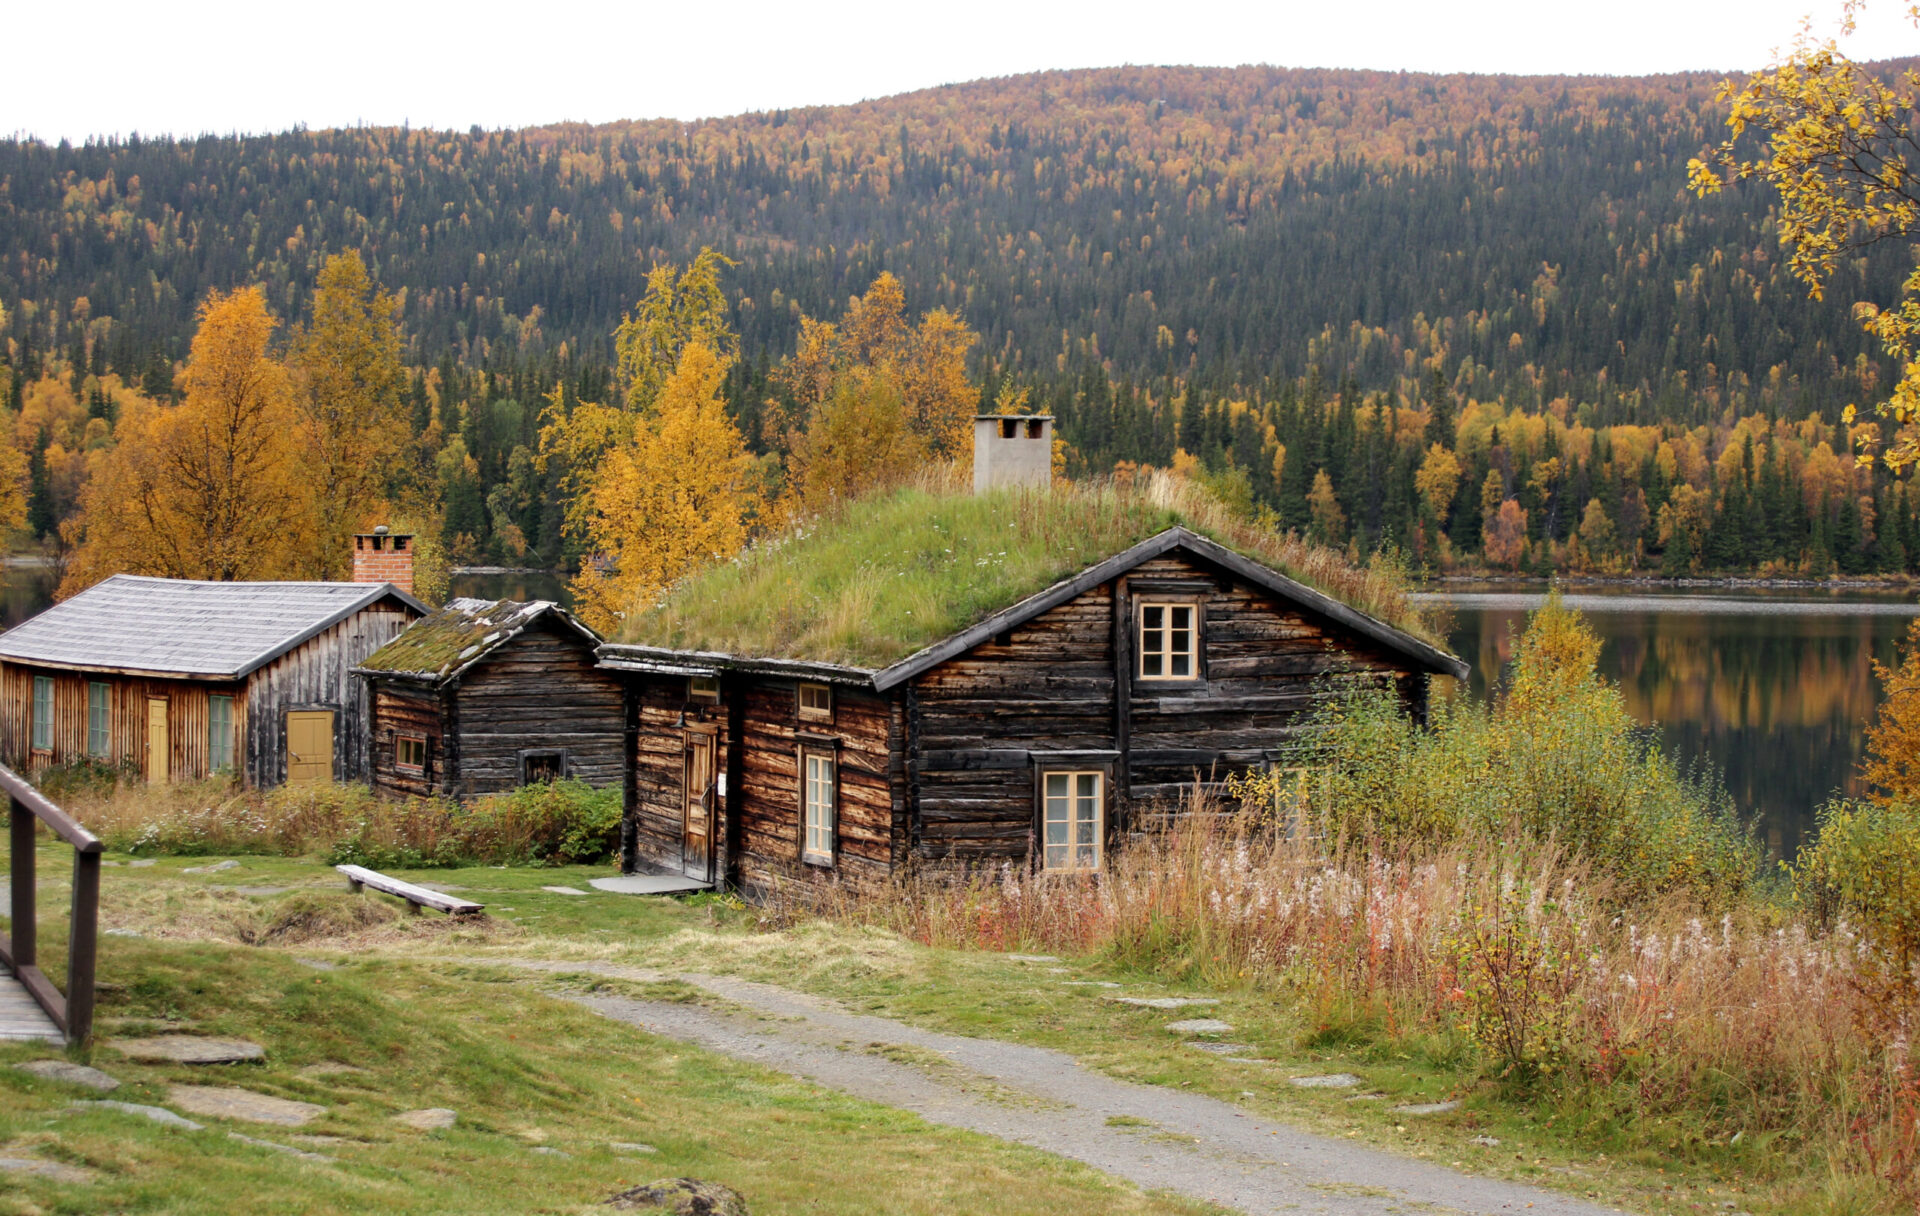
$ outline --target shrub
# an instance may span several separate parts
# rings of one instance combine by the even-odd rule
[[[1870,802],[1836,801],[1821,809],[1816,836],[1801,849],[1792,871],[1795,898],[1824,925],[1844,918],[1856,925],[1866,945],[1863,981],[1869,1001],[1889,1023],[1898,1024],[1920,1006],[1920,844],[1920,809],[1904,805],[1883,805]]]

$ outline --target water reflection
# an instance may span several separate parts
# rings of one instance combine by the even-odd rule
[[[1895,596],[1856,595],[1813,598],[1758,594],[1649,595],[1569,594],[1603,640],[1600,671],[1619,683],[1632,714],[1657,728],[1670,753],[1686,765],[1710,765],[1720,773],[1737,805],[1758,819],[1762,836],[1776,856],[1790,856],[1811,826],[1816,807],[1835,792],[1859,793],[1858,767],[1865,731],[1880,698],[1869,660],[1892,662],[1897,641],[1920,608]],[[1471,685],[1482,696],[1511,659],[1514,637],[1543,594],[1464,592],[1436,595],[1452,612],[1451,646],[1472,666]]]

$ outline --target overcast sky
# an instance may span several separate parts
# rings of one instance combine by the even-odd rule
[[[8,53],[0,67],[0,129],[55,140],[100,134],[250,132],[369,123],[466,128],[659,117],[695,118],[800,105],[841,103],[966,80],[1032,71],[1126,64],[1276,65],[1454,72],[1638,74],[1690,69],[1733,70],[1763,66],[1809,13],[1831,28],[1839,0],[1311,0],[1270,0],[1266,3],[986,0],[942,5],[852,0],[546,4],[481,0],[455,5],[347,0],[325,5],[189,0],[173,4],[23,0],[6,17]],[[1905,0],[1876,0],[1848,50],[1861,59],[1920,54],[1920,33],[1899,15]]]

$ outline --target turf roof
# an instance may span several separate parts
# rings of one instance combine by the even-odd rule
[[[494,601],[459,597],[415,623],[360,663],[356,670],[423,680],[440,680],[464,670],[548,612],[562,611],[551,601]],[[593,641],[592,635],[568,615],[567,621]]]
[[[911,488],[860,501],[682,583],[654,610],[635,614],[620,631],[620,642],[876,668],[891,664],[1178,524],[1431,642],[1397,585],[1292,540],[1234,523],[1213,499],[1163,482],[1149,489],[1125,490],[1106,485],[1059,488],[1047,494],[1010,490],[978,495]]]

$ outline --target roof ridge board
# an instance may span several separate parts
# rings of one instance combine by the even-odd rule
[[[600,664],[620,669],[623,661],[641,663],[652,661],[674,666],[694,666],[774,674],[802,675],[811,674],[824,679],[848,683],[871,683],[876,669],[812,660],[735,655],[729,652],[691,650],[632,643],[604,642],[596,650],[596,657]]]

